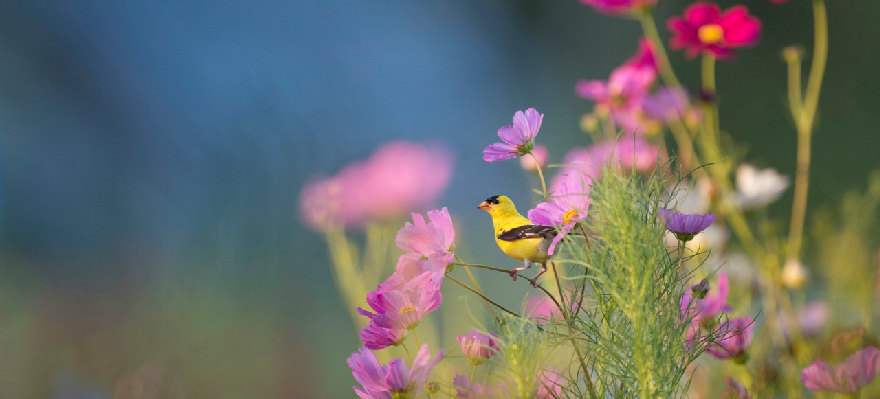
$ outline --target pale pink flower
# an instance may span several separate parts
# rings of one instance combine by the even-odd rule
[[[488,162],[503,160],[525,155],[531,152],[534,146],[534,140],[540,128],[542,120],[544,115],[539,113],[533,108],[530,108],[525,111],[517,111],[513,118],[513,126],[504,126],[498,130],[498,135],[502,142],[492,144],[485,148],[483,152],[483,159]]]
[[[503,383],[485,385],[470,381],[468,377],[462,374],[458,374],[454,377],[453,384],[456,391],[455,399],[510,399],[511,397],[509,388]]]
[[[580,173],[571,171],[555,182],[551,187],[551,193],[548,201],[537,204],[536,208],[528,211],[528,218],[535,224],[547,226],[558,226],[562,228],[554,238],[548,250],[548,254],[553,255],[557,244],[561,241],[576,224],[585,220],[588,212],[590,199],[589,194],[591,179]]]
[[[393,328],[399,330],[415,328],[424,316],[436,309],[442,304],[443,297],[438,287],[431,283],[431,276],[424,274],[418,279],[419,283],[409,290],[395,290],[383,292],[378,290],[370,291],[367,295],[366,300],[373,312],[358,308],[358,313],[372,319],[379,315],[388,316],[387,324]]]
[[[606,165],[614,169],[622,168],[628,170],[634,169],[643,172],[653,169],[659,159],[659,148],[637,135],[627,135],[616,141],[611,141],[594,144],[586,148],[577,147],[569,151],[563,162],[564,167],[560,171],[550,182],[553,187],[561,183],[572,170],[579,172],[591,179],[601,179],[603,170]]]
[[[346,221],[346,209],[343,200],[343,184],[338,178],[325,178],[308,183],[302,190],[300,194],[299,203],[300,214],[307,225],[316,230],[323,230],[331,225],[343,223]]]
[[[576,92],[580,97],[594,101],[597,108],[607,110],[613,119],[624,124],[632,124],[632,118],[656,77],[656,71],[648,67],[639,67],[624,65],[613,71],[608,81],[594,80],[589,81],[581,80],[576,84]]]
[[[460,335],[456,336],[457,341],[462,351],[469,360],[472,365],[479,365],[490,358],[499,351],[499,347],[497,342],[498,336],[492,333],[483,333],[472,328],[466,335]]]
[[[554,319],[560,320],[562,317],[557,306],[554,302],[543,295],[538,296],[529,296],[526,301],[524,313],[523,311],[524,316],[534,320],[543,321]]]
[[[417,213],[412,213],[413,223],[406,223],[397,233],[395,240],[398,247],[406,252],[426,256],[439,256],[450,259],[449,264],[454,260],[451,250],[455,237],[455,231],[448,211],[445,207],[439,210],[428,211],[427,215],[430,222],[426,222],[423,216]]]
[[[414,359],[412,367],[408,367],[405,361],[399,358],[392,359],[387,365],[380,364],[374,353],[366,348],[361,348],[358,353],[354,353],[347,361],[349,366],[356,381],[361,384],[362,388],[352,387],[361,399],[388,399],[402,397],[410,398],[418,396],[425,384],[433,368],[443,357],[445,351],[441,350],[432,359],[427,345],[422,345]]]
[[[866,347],[847,358],[842,364],[832,367],[823,361],[817,360],[811,365],[803,370],[801,374],[801,381],[807,388],[813,391],[818,391],[844,393],[855,393],[873,381],[880,369],[880,350],[874,347]]]
[[[541,399],[554,399],[562,397],[562,390],[563,386],[566,382],[565,378],[556,372],[546,370],[538,374],[537,389],[535,397]]]

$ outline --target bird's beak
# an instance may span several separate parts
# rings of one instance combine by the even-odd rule
[[[477,209],[480,209],[488,211],[490,208],[490,204],[487,202],[485,201],[478,205]]]

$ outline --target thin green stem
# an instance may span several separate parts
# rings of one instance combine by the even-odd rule
[[[538,175],[541,182],[542,189],[543,195],[543,199],[541,200],[546,200],[548,196],[545,180],[540,163],[534,153],[530,152],[529,154],[532,158],[535,164]]]
[[[401,342],[401,345],[404,349],[410,361],[410,364],[414,363],[413,362],[413,358],[410,351],[409,350],[405,343],[406,342]]]
[[[475,364],[473,364],[471,375],[469,380],[473,382],[474,380],[477,367],[477,365]]]
[[[413,328],[412,331],[416,346],[418,347],[416,348],[421,348],[421,345],[419,341],[418,335],[415,328]]]
[[[659,34],[657,27],[652,14],[647,10],[639,13],[638,17],[641,23],[644,34],[651,42],[653,47],[654,52],[658,61],[658,67],[660,74],[667,86],[676,87],[680,87],[681,85],[673,70],[664,46]]]
[[[468,266],[463,266],[474,285],[477,291],[481,294],[483,294],[483,292],[470,270]],[[500,326],[500,320],[489,302],[485,301],[488,308],[493,317]]]
[[[455,265],[458,265],[468,267],[472,267],[479,268],[496,271],[500,272],[509,273],[510,271],[511,270],[480,264],[472,264],[462,263],[456,262]]]
[[[584,359],[585,359],[574,337],[574,328],[571,320],[573,316],[570,312],[570,309],[564,308],[557,302],[560,312],[565,320],[568,331],[569,339],[577,356],[588,387],[592,396],[595,397],[596,395],[593,389],[593,384]],[[550,262],[558,291],[560,296],[560,300],[565,303],[563,292],[555,263],[556,262]],[[551,294],[551,299],[553,299]]]
[[[493,301],[484,295],[451,276],[447,273],[445,277],[466,289],[479,296],[488,302],[509,314],[519,318],[523,318],[516,313]]]

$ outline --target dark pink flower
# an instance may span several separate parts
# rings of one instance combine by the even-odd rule
[[[498,130],[498,135],[501,139],[503,143],[494,143],[485,148],[483,152],[483,159],[488,162],[503,160],[525,155],[532,151],[534,144],[534,140],[540,128],[542,120],[544,115],[539,113],[533,108],[530,108],[525,111],[517,111],[513,118],[513,126],[505,126]]]
[[[675,35],[671,40],[671,46],[676,49],[684,48],[688,56],[692,58],[701,53],[710,53],[720,59],[731,59],[735,54],[733,48],[753,46],[758,41],[762,29],[760,20],[748,14],[746,6],[735,6],[722,13],[718,5],[709,3],[699,2],[693,4],[686,9],[683,17],[672,17],[668,22],[668,27]]]
[[[659,209],[658,213],[666,225],[667,229],[675,235],[680,240],[684,242],[690,241],[694,236],[707,228],[715,221],[716,217],[714,214],[684,214],[674,210],[664,209]]]
[[[725,380],[729,387],[721,393],[721,399],[752,399],[754,395],[750,395],[744,386],[734,379],[729,377],[725,379]]]
[[[578,96],[595,102],[597,110],[607,111],[615,121],[624,125],[632,125],[633,111],[637,110],[648,90],[656,78],[656,71],[649,67],[639,67],[628,65],[624,65],[613,71],[608,81],[596,80],[587,81],[583,79],[576,84],[576,92]]]
[[[637,53],[625,62],[623,66],[626,66],[638,68],[648,68],[657,73],[658,70],[655,56],[653,44],[649,38],[644,37],[639,40]]]
[[[383,315],[373,315],[368,326],[362,329],[359,336],[366,348],[373,350],[379,350],[399,343],[405,338],[407,331],[405,328],[399,328],[394,325],[390,317]]]
[[[565,378],[559,374],[548,370],[539,373],[537,384],[537,389],[535,397],[541,399],[554,399],[562,397],[562,390],[563,386],[566,382]]]
[[[358,353],[354,353],[347,361],[349,366],[356,381],[361,384],[362,388],[352,387],[361,399],[388,399],[402,397],[410,398],[415,397],[421,392],[433,368],[443,357],[445,351],[441,350],[432,359],[427,345],[422,345],[413,361],[412,368],[408,367],[405,361],[399,358],[392,359],[387,365],[380,364],[374,353],[366,348],[361,348]]]
[[[843,393],[855,393],[873,381],[880,369],[880,350],[874,347],[866,347],[847,358],[842,364],[832,367],[820,360],[816,360],[813,364],[803,370],[801,374],[801,381],[807,388],[813,391],[819,391]]]
[[[740,360],[742,360],[752,340],[753,319],[746,317],[741,317],[730,319],[721,324],[718,330],[720,334],[715,343],[709,346],[706,350],[712,355],[720,359],[734,358]]]
[[[466,376],[458,373],[454,378],[453,385],[456,390],[456,394],[455,398],[460,399],[507,399],[511,397],[509,388],[504,384],[496,384],[486,385],[473,382]]]
[[[458,342],[462,351],[469,360],[471,364],[478,365],[492,357],[499,349],[497,342],[498,336],[492,333],[483,333],[472,328],[467,335],[461,335],[455,336]]]
[[[722,313],[731,311],[733,309],[726,303],[729,290],[729,283],[727,273],[719,273],[717,282],[714,288],[710,287],[704,298],[701,299],[694,295],[693,290],[687,290],[682,297],[680,301],[681,310],[683,315],[691,315],[687,318],[696,321],[712,319]]]
[[[589,194],[591,179],[576,171],[570,171],[552,184],[550,196],[547,201],[537,204],[536,208],[528,211],[528,217],[533,223],[548,226],[560,226],[561,228],[548,249],[550,255],[554,254],[556,246],[577,223],[585,220],[588,212],[590,199]]]
[[[618,15],[622,14],[633,13],[646,8],[656,3],[658,0],[581,0],[581,2],[594,8],[601,13]]]

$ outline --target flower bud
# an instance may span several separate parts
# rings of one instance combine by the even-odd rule
[[[802,287],[808,278],[807,271],[800,261],[792,257],[791,259],[787,260],[782,271],[782,280],[784,285],[789,288],[793,289]]]
[[[597,117],[593,114],[585,114],[580,121],[580,128],[585,132],[595,132],[598,128],[598,121]]]
[[[692,286],[691,289],[693,296],[698,299],[705,299],[709,291],[710,287],[709,281],[707,279],[703,279],[701,282]]]
[[[499,349],[497,342],[498,338],[495,334],[489,333],[482,333],[473,329],[466,335],[460,335],[456,337],[462,351],[468,358],[471,364],[478,365],[482,363],[493,356]]]
[[[430,381],[426,383],[425,388],[426,392],[429,394],[434,394],[438,392],[439,392],[440,386],[439,388],[439,383],[435,381]]]
[[[798,63],[801,61],[803,54],[803,49],[797,46],[788,46],[782,50],[782,56],[784,60],[788,63]]]

